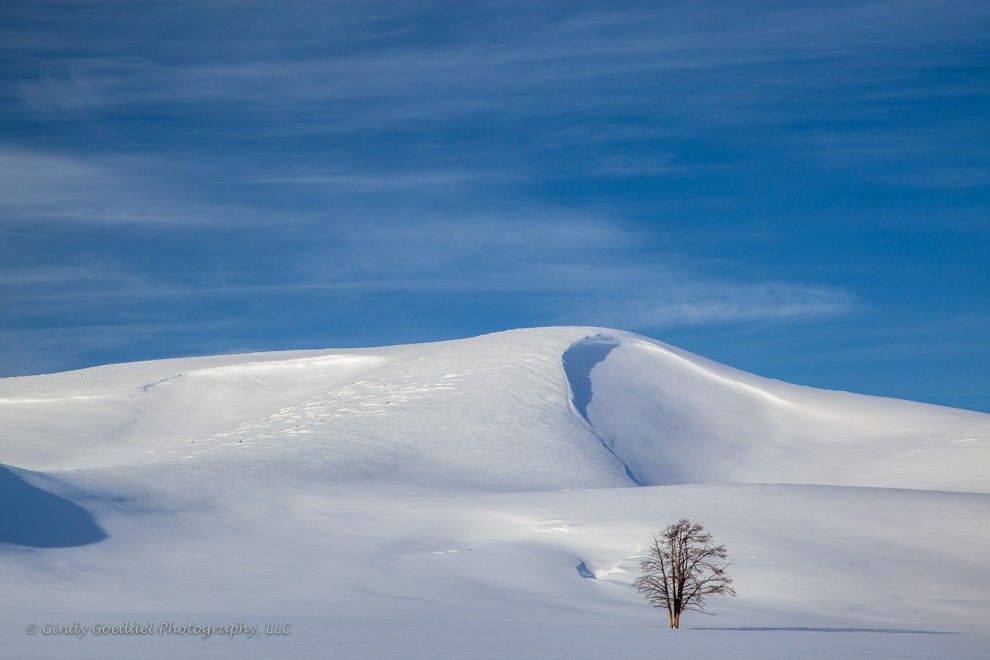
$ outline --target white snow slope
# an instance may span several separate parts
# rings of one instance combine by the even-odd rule
[[[275,353],[144,362],[0,381],[0,657],[405,658],[635,658],[673,653],[695,657],[990,657],[990,415],[907,402],[795,386],[746,374],[647,338],[613,330],[569,327],[512,331],[457,341],[369,349]],[[683,516],[702,523],[729,550],[738,598],[711,599],[712,617],[689,612],[676,632],[629,587],[650,534]],[[241,624],[260,627],[256,637],[185,628]],[[151,626],[153,634],[96,633],[121,624]]]

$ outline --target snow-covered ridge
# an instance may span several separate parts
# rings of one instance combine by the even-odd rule
[[[990,460],[990,415],[926,405],[799,387],[746,374],[658,342],[623,332],[594,328],[549,328],[498,333],[471,339],[397,347],[170,360],[103,367],[46,376],[0,380],[0,430],[5,436],[0,462],[28,469],[43,470],[185,461],[294,462],[346,479],[382,476],[405,483],[459,485],[492,490],[543,490],[688,483],[806,483],[987,492],[986,466]]]

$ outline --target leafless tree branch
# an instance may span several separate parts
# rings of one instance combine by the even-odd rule
[[[711,534],[705,533],[702,526],[684,518],[664,529],[659,537],[655,534],[646,556],[641,561],[642,575],[633,582],[633,587],[648,600],[652,606],[667,609],[670,627],[678,629],[681,613],[686,610],[705,612],[706,606],[705,597],[711,595],[735,596],[731,578],[725,573],[728,563],[721,563],[728,555],[724,545],[713,546]]]

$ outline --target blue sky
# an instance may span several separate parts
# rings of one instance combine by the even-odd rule
[[[990,411],[990,3],[925,1],[789,2],[214,2],[182,3],[5,1],[0,8],[0,376],[40,373],[138,359],[257,350],[360,346],[446,339],[517,327],[569,324],[603,325],[647,334],[747,371],[804,384]]]

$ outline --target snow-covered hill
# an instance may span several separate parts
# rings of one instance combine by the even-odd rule
[[[5,577],[0,642],[20,657],[174,656],[192,653],[199,657],[638,657],[658,645],[672,652],[743,657],[903,654],[978,657],[990,642],[990,415],[796,386],[740,372],[642,336],[598,328],[548,328],[506,332],[458,341],[368,349],[309,351],[155,361],[0,381],[0,573]],[[711,603],[719,618],[685,617],[685,627],[729,629],[664,631],[661,619],[628,586],[650,533],[685,515],[704,523],[729,550],[739,598]],[[257,638],[198,638],[188,635],[26,635],[25,624],[134,622],[261,625]],[[290,635],[265,635],[267,622],[293,622]]]

